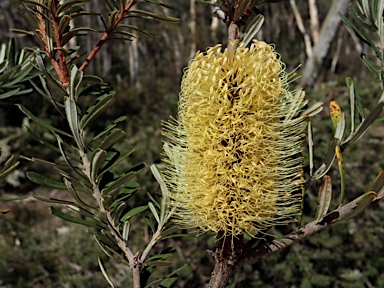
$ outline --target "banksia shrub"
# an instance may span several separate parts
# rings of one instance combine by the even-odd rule
[[[273,225],[288,223],[300,211],[302,193],[302,160],[301,156],[304,116],[299,115],[305,103],[303,91],[290,92],[288,88],[289,76],[284,70],[285,67],[272,47],[264,42],[254,41],[249,49],[241,45],[231,54],[227,48],[223,53],[220,45],[208,49],[206,53],[198,52],[185,72],[182,82],[177,120],[172,119],[164,124],[164,131],[168,139],[164,146],[167,157],[167,167],[165,173],[173,205],[177,206],[176,213],[180,223],[189,227],[197,227],[202,231],[211,230],[220,234],[236,236],[246,234],[255,237]]]

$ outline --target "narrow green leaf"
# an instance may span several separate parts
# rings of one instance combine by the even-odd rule
[[[156,266],[154,267],[167,266],[169,265],[173,262],[169,261],[165,261],[157,260],[159,261],[154,261],[146,263],[145,266]]]
[[[138,26],[125,24],[120,23],[119,26],[119,27],[128,29],[136,31],[144,35],[149,38],[156,38],[153,34],[148,31],[144,29],[139,28]]]
[[[115,202],[124,201],[126,201],[132,197],[135,192],[139,191],[140,185],[137,183],[133,182],[129,182],[127,183],[126,183],[123,189],[117,189],[113,191],[112,191],[105,195],[103,193],[103,196],[104,202],[112,207],[115,206]]]
[[[106,157],[107,153],[105,150],[97,149],[98,150],[94,151],[91,162],[91,179],[92,181],[96,181],[98,176],[99,170],[104,161],[105,157]]]
[[[368,192],[361,196],[357,202],[356,206],[351,213],[340,219],[338,220],[348,220],[356,216],[362,212],[370,205],[377,194],[375,192],[371,191]]]
[[[346,146],[351,144],[355,142],[363,136],[368,129],[374,122],[382,112],[384,106],[384,102],[379,102],[377,105],[356,129],[356,131],[347,138],[341,145],[341,149],[344,149]],[[383,94],[384,96],[384,91]]]
[[[93,207],[85,203],[79,196],[75,188],[72,184],[67,178],[63,178],[66,186],[67,190],[72,197],[75,201],[80,204],[88,207],[93,208]]]
[[[2,73],[7,67],[9,63],[9,61],[5,59],[3,62],[1,58],[0,59],[0,73]]]
[[[10,168],[15,162],[15,156],[13,155],[11,155],[8,159],[3,165],[3,166],[0,170],[0,174],[4,172],[6,170]],[[1,153],[1,148],[0,151]]]
[[[148,205],[158,224],[160,224],[160,219],[155,207],[154,206],[151,201],[150,203],[149,201]]]
[[[22,105],[20,104],[15,105],[19,107],[19,108],[28,118],[42,126],[50,131],[58,133],[72,138],[72,136],[68,133],[54,127],[48,124],[41,120],[30,112],[29,110]]]
[[[340,146],[337,145],[335,149],[340,174],[341,186],[341,191],[340,204],[342,205],[344,201],[345,193],[346,180],[345,175],[345,169],[341,151],[340,150]]]
[[[371,187],[370,191],[372,191],[377,193],[377,198],[376,196],[375,201],[379,201],[384,198],[384,168],[378,175],[375,180]]]
[[[95,105],[93,105],[89,108],[88,109],[83,117],[82,116],[81,123],[81,128],[83,129],[90,123],[94,120],[104,111],[113,104],[113,97],[111,94],[107,94],[97,98],[96,101]]]
[[[152,233],[155,233],[156,231],[156,229],[154,223],[151,218],[150,218],[147,216],[145,216],[146,222],[147,220],[148,225],[151,229]]]
[[[61,17],[58,28],[58,33],[61,35],[67,31],[69,28],[70,30],[70,22],[72,19],[73,18],[69,15],[63,15],[65,16]]]
[[[323,102],[316,102],[304,111],[302,113],[303,116],[311,117],[317,114],[322,111],[323,107]]]
[[[139,206],[132,209],[123,216],[120,220],[120,222],[124,222],[128,220],[132,217],[148,209],[148,205],[143,205],[145,206]]]
[[[59,14],[65,11],[66,10],[71,8],[75,6],[76,5],[80,5],[88,2],[91,0],[73,0],[71,1],[65,2],[59,6],[59,8],[57,10],[57,14]]]
[[[0,94],[0,99],[5,99],[11,97],[15,95],[17,95],[17,94],[21,89],[19,88],[15,88],[17,89],[11,90],[10,91]]]
[[[151,4],[159,5],[172,10],[176,10],[177,9],[173,6],[172,6],[162,3],[159,2],[154,0],[141,0],[143,1],[138,1],[140,2],[153,3]]]
[[[163,15],[159,15],[154,13],[142,10],[131,10],[128,15],[128,17],[131,17],[131,14],[136,14],[145,16],[149,18],[157,19],[163,21],[165,21],[171,23],[180,23],[180,19]]]
[[[93,235],[94,239],[95,239],[97,244],[98,244],[101,249],[108,257],[113,258],[113,254],[111,254],[109,250],[105,247],[108,247],[98,239],[99,238],[95,235]]]
[[[100,228],[96,224],[85,220],[80,218],[75,217],[71,215],[65,213],[51,206],[50,208],[51,212],[53,215],[63,219],[70,222],[86,226],[97,228]]]
[[[28,198],[31,197],[27,195],[25,196],[16,197],[8,198],[0,198],[0,201],[12,201],[23,200]]]
[[[99,220],[95,218],[95,214],[81,207],[80,207],[73,205],[67,205],[68,209],[69,209],[74,212],[78,213],[83,216],[96,220]]]
[[[167,247],[159,253],[155,255],[153,255],[144,260],[144,265],[146,265],[154,261],[165,261],[171,257],[173,256],[176,251],[175,249],[171,247]]]
[[[313,169],[314,165],[313,160],[313,135],[312,126],[312,122],[310,119],[308,122],[307,130],[308,140],[308,144],[309,160],[310,172],[310,176],[314,175],[313,174]]]
[[[118,204],[115,209],[113,206],[114,203],[111,206],[112,219],[113,219],[115,225],[119,225],[120,222],[125,222],[120,220],[123,214],[127,209],[128,208],[127,203],[122,200],[119,199],[114,202]]]
[[[322,178],[322,183],[319,190],[318,199],[318,204],[316,214],[316,218],[319,222],[327,213],[331,202],[332,196],[332,181],[330,176],[326,175]]]
[[[64,101],[65,109],[67,117],[68,122],[74,138],[79,149],[83,150],[85,146],[81,137],[80,132],[78,118],[77,106],[74,100],[68,97],[65,97]]]
[[[52,198],[48,198],[40,196],[33,196],[33,198],[35,198],[41,201],[51,203],[63,205],[72,205],[76,204],[74,202],[60,199]]]
[[[123,230],[122,235],[123,240],[127,242],[129,238],[130,225],[129,221],[125,221],[123,226]]]
[[[114,285],[107,273],[99,257],[98,256],[98,260],[99,266],[105,279],[106,279],[109,285],[113,288],[114,288]],[[88,1],[90,0],[86,0]]]
[[[104,150],[108,150],[110,148],[117,142],[126,136],[126,132],[125,132],[122,130],[117,128],[113,130],[112,130],[110,134],[107,136],[105,138],[102,142],[99,147],[100,148]]]
[[[336,155],[335,154],[335,147],[340,144],[340,140],[336,138],[333,138],[328,149],[328,152],[326,156],[325,161],[315,173],[314,172],[313,179],[319,179],[321,178],[328,172],[332,165]]]
[[[35,172],[29,171],[26,173],[27,178],[31,180],[32,182],[43,186],[52,188],[60,190],[66,190],[67,187],[66,186],[64,183],[50,179],[42,175]]]
[[[189,265],[187,264],[185,264],[179,268],[168,275],[165,278],[177,277],[178,273],[183,269]],[[157,286],[160,282],[161,284],[164,279],[164,278],[151,282],[150,284],[149,284],[144,287],[146,288],[157,287]],[[161,287],[163,286],[158,286]],[[169,287],[171,287],[170,285]]]
[[[17,162],[8,169],[1,173],[0,174],[0,179],[4,178],[10,174],[19,166],[20,162]]]
[[[381,67],[375,64],[371,61],[364,55],[363,54],[362,58],[365,65],[373,75],[377,78],[381,77],[380,76],[380,73]]]
[[[258,14],[247,26],[244,37],[242,40],[242,41],[246,47],[249,43],[250,44],[254,37],[260,29],[264,22],[264,16],[260,14]]]
[[[2,85],[3,88],[10,88],[14,85],[19,83],[23,81],[25,81],[26,76],[29,74],[33,67],[32,64],[28,64],[30,65],[26,65],[20,69],[20,70],[10,82],[9,80],[11,79],[8,79],[7,83]]]
[[[102,194],[105,195],[127,182],[131,179],[136,175],[136,172],[133,172],[131,171],[119,177],[115,180],[107,184],[102,190]]]
[[[67,44],[73,37],[81,35],[86,35],[88,31],[90,32],[103,33],[103,31],[87,27],[80,27],[78,28],[74,28],[65,33],[62,37],[62,41],[63,45]]]
[[[161,206],[160,205],[152,195],[148,192],[147,193],[147,194],[150,199],[151,200],[152,200],[154,204],[155,204],[158,209],[161,209]]]
[[[136,150],[132,150],[123,155],[124,156],[119,157],[119,155],[121,154],[117,153],[111,156],[113,157],[107,157],[110,156],[111,150],[107,155],[106,160],[102,166],[101,168],[102,170],[98,177],[102,176],[105,173],[111,170],[119,164]]]
[[[126,120],[127,118],[126,116],[122,116],[120,117],[114,121],[109,125],[100,133],[94,137],[92,141],[94,141],[102,137],[114,129],[117,125],[118,124]]]
[[[20,0],[20,2],[28,3],[39,6],[48,11],[49,11],[49,7],[45,5],[42,3],[40,2],[42,1],[30,0]]]
[[[378,193],[384,188],[384,168],[378,175],[375,180],[370,189],[370,191],[372,191]]]
[[[346,81],[349,92],[350,98],[350,102],[351,118],[350,116],[351,122],[351,129],[350,134],[353,134],[355,129],[355,101],[356,97],[355,94],[354,83],[352,79],[348,77],[347,76]]]

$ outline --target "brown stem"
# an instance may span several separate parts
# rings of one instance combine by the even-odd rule
[[[117,28],[119,23],[122,21],[129,11],[137,2],[137,0],[133,0],[128,3],[120,13],[114,24],[106,30],[101,38],[97,44],[87,57],[86,59],[80,67],[79,70],[84,71],[88,66],[93,59],[112,34],[116,28]]]
[[[217,240],[218,248],[215,253],[215,258],[216,262],[208,287],[211,288],[221,288],[226,286],[236,267],[237,260],[242,256],[243,248],[243,235],[241,235],[234,237],[231,235],[225,235],[224,232],[220,231],[217,236]]]
[[[58,61],[56,60],[54,61],[59,63],[58,66],[54,66],[57,73],[61,82],[66,87],[69,83],[69,74],[66,61],[66,56],[63,50],[63,48],[61,36],[58,30],[60,19],[59,15],[57,13],[57,5],[53,5],[51,13],[52,23],[53,34],[56,44],[56,48],[58,56]],[[60,2],[56,0],[55,2]],[[51,61],[55,59],[52,59],[51,57]]]
[[[313,221],[303,227],[292,232],[279,239],[276,239],[255,248],[245,246],[243,255],[236,264],[236,268],[248,263],[253,263],[266,256],[272,253],[278,252],[283,249],[288,247],[295,243],[304,239],[309,236],[326,228],[338,222],[344,218],[352,214],[358,205],[359,201],[361,201],[365,195],[362,195],[354,200],[334,210],[323,217],[322,219]],[[380,194],[372,200],[372,203],[379,201],[384,197]]]
[[[50,47],[51,46],[48,41],[46,31],[46,27],[44,18],[43,18],[39,13],[37,17],[39,24],[39,32],[41,36],[41,39],[43,43],[43,48],[45,52],[45,53],[50,60],[52,65],[59,76],[61,74],[59,65],[58,64],[52,55],[52,51]]]

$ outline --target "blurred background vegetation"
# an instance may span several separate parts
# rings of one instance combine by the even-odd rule
[[[175,6],[177,10],[153,11],[181,18],[181,24],[174,25],[153,21],[147,21],[139,25],[155,34],[157,39],[140,37],[134,42],[109,41],[86,72],[101,77],[112,84],[117,93],[114,106],[108,110],[105,121],[109,121],[126,114],[128,118],[121,128],[128,134],[121,146],[137,149],[126,164],[142,162],[160,164],[162,143],[161,122],[171,115],[176,115],[179,87],[184,68],[197,50],[203,50],[218,43],[226,44],[225,24],[213,17],[211,7],[191,0],[177,1],[162,1]],[[97,265],[97,256],[102,258],[109,273],[119,287],[130,287],[130,276],[127,270],[106,258],[92,238],[82,228],[52,216],[48,210],[49,205],[32,199],[11,203],[0,203],[12,209],[10,213],[0,216],[0,287],[108,287]],[[384,287],[384,276],[381,272],[384,262],[384,250],[383,203],[379,202],[371,207],[361,216],[331,227],[275,255],[271,255],[253,265],[248,265],[236,273],[231,287]],[[360,58],[362,53],[374,59],[366,45],[340,24],[323,61],[316,66],[318,76],[314,82],[305,83],[308,98],[324,102],[326,108],[331,100],[337,100],[344,112],[349,111],[349,99],[344,77],[352,77],[359,86],[364,106],[370,110],[381,89]],[[316,46],[316,33],[321,33],[334,1],[310,1],[287,1],[261,6],[260,11],[265,17],[265,24],[256,38],[274,44],[289,72],[308,61],[308,44],[304,37],[309,37],[312,48]],[[12,154],[30,157],[35,156],[48,160],[55,156],[33,140],[23,127],[28,122],[14,103],[21,103],[38,116],[48,120],[50,106],[36,92],[0,100],[0,127],[1,163]],[[384,121],[377,121],[361,140],[344,152],[347,181],[346,199],[352,199],[366,191],[384,165]],[[214,262],[206,253],[206,249],[216,249],[213,235],[206,234],[202,236],[171,240],[168,244],[176,249],[173,269],[187,262],[189,267],[183,270],[175,287],[203,287],[210,275]],[[25,179],[25,171],[32,170],[48,175],[47,167],[22,160],[19,169],[0,184],[0,197],[47,193],[51,196],[65,198],[67,192],[54,190],[46,191]],[[16,50],[37,45],[32,37],[14,35],[9,28],[28,29],[10,0],[0,2],[0,43],[8,42],[10,37],[15,37]],[[320,165],[332,136],[332,125],[327,108],[313,122],[314,129],[315,165]],[[143,202],[147,191],[159,191],[148,168],[135,180],[142,185],[140,196],[133,201]],[[319,182],[305,196],[304,222],[313,219],[317,203],[317,190]],[[90,34],[77,38],[73,46],[80,46],[79,54],[90,51],[101,35]],[[337,192],[340,186],[337,165],[328,174],[333,178],[333,189]],[[85,4],[89,10],[102,11],[103,0],[93,0]],[[102,27],[99,18],[91,16],[80,20],[89,22],[83,25]],[[146,233],[138,225],[135,242],[145,241]],[[298,89],[300,79],[290,85]],[[50,122],[60,125],[55,118]],[[317,15],[310,14],[315,7]],[[132,18],[130,24],[140,21]],[[299,14],[294,15],[294,6]],[[319,26],[312,24],[317,19]],[[152,9],[162,9],[160,5]],[[305,31],[300,26],[300,18]]]

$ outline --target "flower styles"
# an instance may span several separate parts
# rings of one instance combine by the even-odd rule
[[[284,65],[280,60],[273,47],[263,42],[254,41],[249,48],[239,45],[231,56],[226,48],[222,53],[220,45],[210,48],[204,53],[198,52],[186,70],[182,81],[179,105],[178,120],[172,119],[164,124],[164,134],[169,138],[164,147],[167,157],[167,166],[164,173],[173,204],[177,207],[176,214],[180,223],[189,227],[198,227],[203,231],[211,230],[234,236],[245,234],[256,236],[275,224],[286,224],[300,212],[302,184],[302,160],[301,156],[304,116],[299,115],[306,103],[303,90],[293,93],[288,90],[289,75],[284,72]]]

